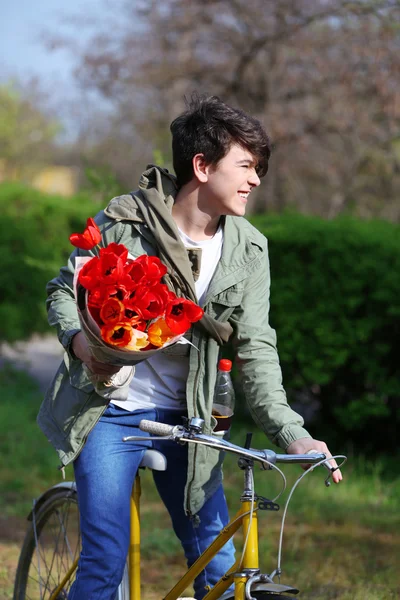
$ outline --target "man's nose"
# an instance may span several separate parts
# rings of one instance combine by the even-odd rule
[[[254,186],[256,187],[260,185],[261,182],[259,177],[257,174],[256,170],[253,168],[251,171],[251,173],[249,179],[249,183]]]

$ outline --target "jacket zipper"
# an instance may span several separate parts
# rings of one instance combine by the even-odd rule
[[[185,511],[188,517],[192,518],[193,515],[190,509],[191,490],[193,482],[195,478],[195,469],[197,453],[197,445],[195,445],[193,457],[192,477],[190,483],[188,483],[187,497],[186,502],[186,506]],[[198,346],[199,344],[199,362],[195,377],[193,389],[193,396],[194,416],[197,417],[197,407],[196,402],[198,387],[199,376],[200,366],[200,356],[201,350],[200,346],[201,342],[201,337],[199,337]]]

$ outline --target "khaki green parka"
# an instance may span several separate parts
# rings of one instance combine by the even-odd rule
[[[235,352],[235,359],[248,407],[255,422],[275,444],[284,449],[293,441],[310,436],[303,426],[303,419],[289,407],[282,384],[282,378],[276,346],[276,336],[268,321],[270,280],[267,239],[244,218],[227,216],[224,225],[224,239],[221,259],[211,281],[203,308],[206,313],[220,322],[229,322],[233,329],[231,338]],[[73,290],[74,263],[77,256],[86,256],[88,252],[76,249],[70,257],[68,263],[47,286],[49,323],[57,328],[59,339],[65,350],[64,358],[46,394],[38,416],[38,424],[58,452],[62,465],[66,466],[78,456],[88,435],[105,410],[108,401],[96,394],[79,361],[75,358],[70,348],[72,338],[80,329]],[[192,330],[187,385],[187,416],[201,417],[205,422],[204,433],[211,433],[216,423],[211,411],[219,357],[221,349],[217,342],[201,328],[194,326]],[[124,195],[112,200],[107,208],[94,218],[102,231],[103,244],[114,242],[124,244],[135,258],[143,254],[157,255],[157,248],[151,232],[134,206],[131,195]],[[195,515],[220,483],[222,459],[218,451],[199,445],[190,445],[185,504],[186,514]],[[174,177],[165,170],[152,166],[142,175],[138,192],[142,199],[150,191],[157,194],[170,210],[177,190]],[[188,252],[182,244],[181,252]]]

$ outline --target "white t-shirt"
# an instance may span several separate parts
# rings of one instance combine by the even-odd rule
[[[152,357],[136,365],[135,374],[130,385],[127,401],[116,401],[112,403],[130,411],[145,408],[152,408],[157,407],[166,409],[181,410],[186,408],[186,384],[189,368],[189,358],[187,357],[169,355],[159,351]],[[186,248],[201,248],[201,260],[199,277],[195,283],[196,293],[200,305],[203,305],[210,282],[221,257],[223,241],[223,230],[221,225],[211,239],[199,241],[192,240],[179,229],[180,236]]]

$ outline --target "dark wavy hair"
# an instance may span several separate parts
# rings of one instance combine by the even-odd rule
[[[256,159],[256,170],[259,177],[263,177],[268,172],[268,163],[271,152],[271,145],[269,137],[260,122],[239,109],[233,108],[226,104],[216,96],[199,95],[195,92],[189,100],[185,98],[187,107],[186,111],[180,115],[171,123],[173,162],[174,169],[180,186],[189,182],[193,177],[192,159],[197,154],[203,154],[207,165],[215,165],[226,156],[233,144],[240,145],[250,152]]]

